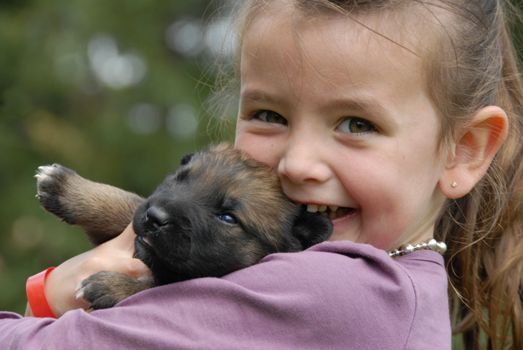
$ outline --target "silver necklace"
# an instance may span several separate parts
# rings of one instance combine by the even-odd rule
[[[408,244],[397,249],[389,252],[388,253],[390,257],[396,257],[406,255],[418,250],[430,250],[434,251],[443,255],[447,249],[447,245],[443,242],[432,239],[429,241],[416,244],[412,245],[413,244]]]

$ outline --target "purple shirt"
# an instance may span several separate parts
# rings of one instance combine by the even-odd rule
[[[14,313],[0,312],[0,349],[94,349],[98,350],[133,349],[250,349],[298,349],[302,350],[353,349],[404,349],[443,350],[452,348],[447,291],[447,279],[442,257],[433,251],[418,251],[396,259],[390,258],[387,253],[368,245],[339,241],[319,244],[303,252],[271,254],[260,263],[220,278],[201,278],[150,289],[130,297],[113,308],[87,313],[81,310],[71,310],[56,320],[45,318],[22,317]]]

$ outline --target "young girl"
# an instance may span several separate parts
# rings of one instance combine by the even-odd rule
[[[116,239],[63,263],[49,275],[44,289],[49,305],[58,318],[24,318],[11,313],[0,313],[0,343],[3,348],[106,349],[451,349],[451,327],[447,294],[450,290],[453,321],[469,349],[477,349],[484,334],[491,349],[523,348],[522,275],[523,271],[522,210],[522,166],[523,96],[512,47],[506,29],[504,3],[493,0],[406,1],[394,0],[247,0],[241,2],[238,72],[240,100],[235,146],[274,168],[288,197],[314,211],[327,211],[335,225],[332,240],[300,253],[272,254],[259,264],[220,278],[204,278],[155,288],[133,296],[113,308],[86,313],[74,297],[76,285],[85,277],[99,270],[115,270],[139,275],[147,272],[139,262],[131,258],[133,233],[130,228]],[[442,255],[444,244],[449,247],[445,255],[450,281],[449,289]]]

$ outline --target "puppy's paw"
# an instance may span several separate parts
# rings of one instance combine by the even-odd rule
[[[89,303],[91,309],[98,309],[109,308],[131,295],[132,295],[151,286],[147,282],[133,278],[123,273],[103,271],[92,275],[86,279],[82,281],[81,286],[75,295],[77,299],[82,298]]]
[[[109,308],[118,303],[121,299],[118,294],[118,290],[115,290],[116,281],[128,278],[130,277],[114,272],[101,271],[95,274],[82,281],[81,288],[77,291],[76,296],[77,299],[82,298],[89,303],[92,309],[98,309]]]
[[[35,175],[37,185],[37,194],[36,196],[42,206],[48,211],[56,215],[65,221],[72,224],[75,223],[74,207],[69,193],[69,188],[71,185],[71,179],[78,176],[76,172],[58,164],[39,166]]]

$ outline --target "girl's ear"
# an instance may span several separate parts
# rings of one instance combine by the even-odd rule
[[[508,130],[508,119],[504,110],[496,106],[488,106],[480,110],[475,114],[470,122],[462,131],[457,140],[455,140],[454,150],[448,157],[445,168],[439,181],[439,189],[446,197],[454,199],[462,197],[469,193],[476,184],[486,173],[494,157],[506,138]]]

